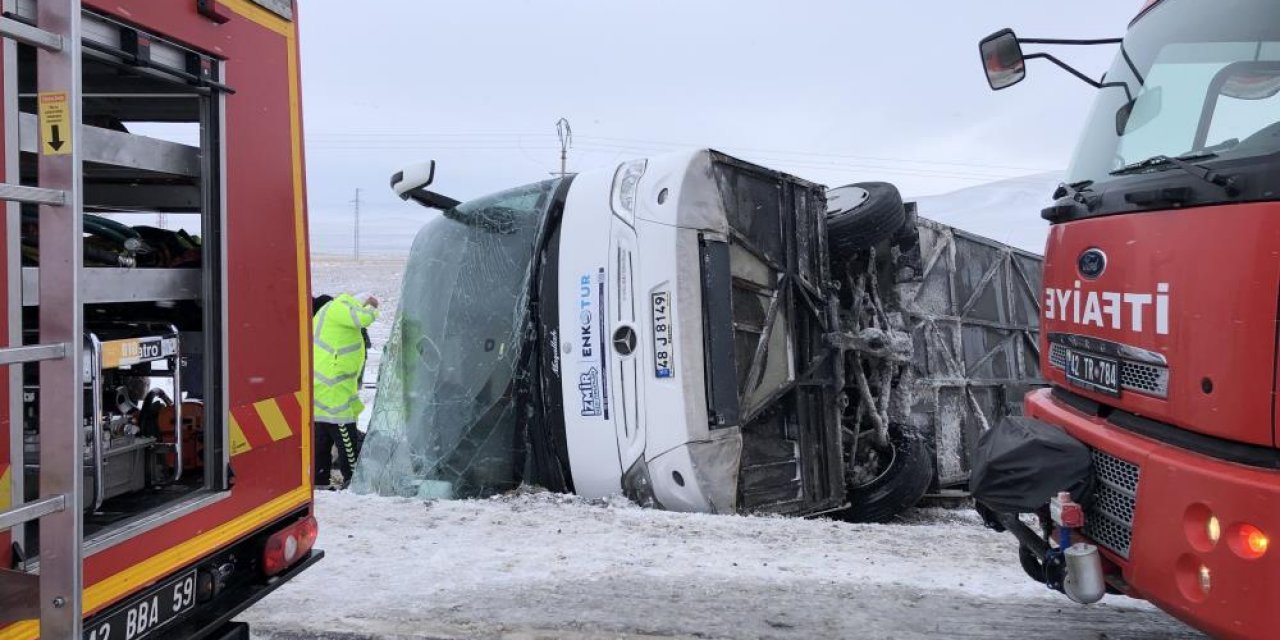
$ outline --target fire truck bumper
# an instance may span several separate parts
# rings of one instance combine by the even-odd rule
[[[236,640],[247,637],[247,625],[232,623],[233,619],[324,557],[323,550],[310,549],[279,570],[264,569],[265,551],[273,534],[289,532],[309,518],[309,509],[293,514],[230,546],[156,581],[154,585],[85,620],[85,638],[144,638],[148,640]],[[174,617],[157,622],[157,603],[162,603],[164,608],[172,600],[177,611],[179,597],[192,597],[194,604]],[[146,628],[150,612],[152,629]]]
[[[1075,409],[1043,389],[1027,396],[1026,415],[1059,427],[1093,449],[1097,490],[1084,532],[1102,548],[1104,555],[1120,569],[1127,594],[1148,600],[1187,623],[1219,638],[1261,637],[1280,625],[1280,584],[1273,577],[1280,574],[1280,544],[1268,549],[1270,538],[1280,534],[1280,471],[1230,462],[1138,435],[1104,418]]]
[[[224,593],[213,601],[201,607],[181,625],[157,637],[166,639],[173,638],[207,639],[212,640],[249,638],[247,623],[232,623],[233,619],[293,578],[322,559],[324,555],[323,550],[312,550],[306,557],[280,575]]]

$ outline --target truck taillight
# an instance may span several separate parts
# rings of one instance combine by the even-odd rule
[[[308,516],[300,521],[274,534],[268,539],[263,552],[263,571],[268,576],[273,576],[283,571],[310,552],[318,536],[318,523],[314,516]]]
[[[1229,539],[1230,546],[1236,554],[1246,559],[1257,559],[1265,555],[1269,547],[1269,537],[1259,528],[1250,524],[1242,524],[1236,526]]]

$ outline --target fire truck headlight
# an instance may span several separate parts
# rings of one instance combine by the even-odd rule
[[[1202,553],[1207,553],[1215,549],[1223,535],[1223,526],[1219,517],[1215,515],[1209,507],[1202,503],[1195,503],[1188,508],[1184,516],[1184,532],[1188,541],[1195,550]]]
[[[1206,523],[1206,532],[1210,541],[1216,545],[1219,541],[1221,537],[1221,525],[1219,519],[1215,516],[1211,516]]]

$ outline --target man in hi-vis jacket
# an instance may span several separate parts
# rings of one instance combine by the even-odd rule
[[[315,425],[315,485],[322,488],[331,484],[332,448],[336,443],[340,453],[338,462],[343,478],[343,487],[350,482],[357,455],[357,420],[364,408],[359,395],[367,348],[364,330],[378,318],[378,300],[370,295],[359,298],[345,293],[325,301],[326,295],[315,300],[318,309],[313,318],[313,406]]]

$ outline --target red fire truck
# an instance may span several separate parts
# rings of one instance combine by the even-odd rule
[[[0,638],[248,638],[247,626],[231,622],[237,614],[318,559],[310,463],[310,310],[296,12],[292,0],[5,0],[0,25],[1,198],[6,200],[0,259],[0,383]]]
[[[1277,448],[1278,385],[1277,302],[1280,291],[1280,172],[1280,4],[1268,0],[1160,0],[1148,2],[1121,41],[1026,40],[1005,29],[981,42],[982,60],[993,89],[1003,89],[1023,79],[1027,59],[1049,59],[1097,88],[1096,102],[1056,201],[1041,214],[1050,221],[1044,276],[1041,365],[1052,386],[1026,398],[1027,421],[1004,424],[988,433],[974,491],[996,523],[1018,534],[1024,565],[1033,576],[1086,602],[1108,590],[1146,599],[1186,622],[1219,637],[1273,637],[1280,622],[1280,549],[1270,549],[1270,538],[1280,533],[1280,452]],[[1023,54],[1022,44],[1059,45],[1116,43],[1121,48],[1107,74],[1096,82],[1048,53]],[[1011,511],[1039,512],[1043,531],[1022,527]],[[1092,595],[1087,584],[1094,568],[1106,579]]]

